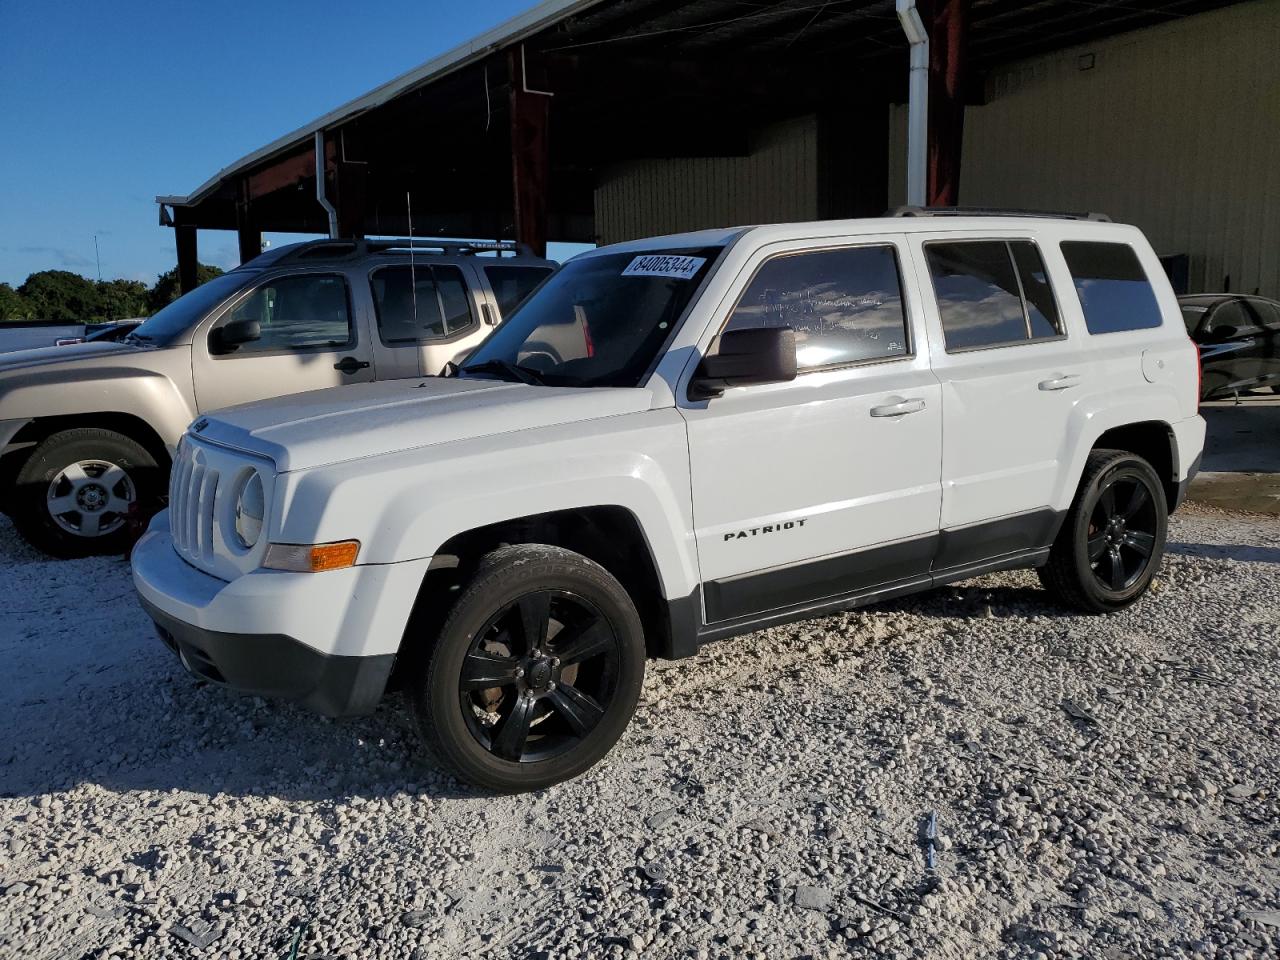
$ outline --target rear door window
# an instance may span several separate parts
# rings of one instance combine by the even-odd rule
[[[1125,243],[1085,241],[1063,241],[1061,245],[1085,318],[1088,331],[1093,335],[1159,327],[1162,323],[1162,317],[1154,290],[1133,248]]]
[[[783,254],[766,261],[755,274],[727,322],[726,330],[788,325],[795,331],[798,368],[802,371],[826,367],[905,356],[910,352],[896,251],[891,245],[872,246]]]
[[[956,352],[1052,339],[1063,335],[1061,319],[1042,257],[1032,241],[976,240],[926,243],[925,250],[941,318],[947,352]]]
[[[500,313],[504,318],[512,311],[552,272],[551,268],[509,265],[510,266],[485,266],[484,272],[497,301]]]
[[[406,265],[383,267],[372,274],[371,284],[380,339],[387,345],[415,343],[449,339],[471,327],[475,323],[470,296],[463,274],[457,267],[449,265]]]

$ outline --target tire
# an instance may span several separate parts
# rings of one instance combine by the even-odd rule
[[[494,793],[532,791],[579,775],[602,758],[622,734],[637,704],[645,670],[645,644],[639,616],[628,593],[606,570],[584,556],[545,544],[501,547],[486,556],[452,608],[424,664],[408,678],[413,709],[423,742],[444,768],[463,781]]]
[[[30,545],[56,558],[72,558],[100,554],[123,553],[131,543],[137,515],[130,516],[131,505],[145,517],[157,506],[164,487],[164,477],[154,458],[136,440],[122,434],[101,428],[75,428],[53,434],[37,445],[16,476],[13,517],[17,529]]]
[[[1127,451],[1097,450],[1089,455],[1075,500],[1051,549],[1048,563],[1038,571],[1042,584],[1054,597],[1069,606],[1089,613],[1109,613],[1121,610],[1138,600],[1147,590],[1163,555],[1167,534],[1168,510],[1162,483],[1149,462]],[[1124,521],[1116,526],[1110,520]]]

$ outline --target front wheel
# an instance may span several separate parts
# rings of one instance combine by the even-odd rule
[[[457,778],[488,790],[507,793],[538,789],[580,774],[601,759],[623,733],[639,698],[645,667],[645,647],[641,623],[628,593],[607,571],[587,558],[562,548],[540,545],[503,546],[487,555],[452,609],[419,676],[411,678],[414,711],[425,744]]]
[[[66,430],[49,436],[36,447],[16,477],[13,519],[21,535],[36,548],[59,559],[124,551],[130,541],[130,509],[148,512],[156,505],[163,490],[163,476],[154,458],[136,440],[111,430],[84,427]]]
[[[1168,512],[1163,487],[1155,471],[1145,459],[1124,451],[1098,450],[1089,455],[1076,497],[1051,550],[1049,562],[1038,571],[1043,585],[1062,602],[1090,613],[1115,612],[1132,604],[1147,590],[1163,555],[1167,534]]]

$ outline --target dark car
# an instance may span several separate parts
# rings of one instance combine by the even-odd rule
[[[56,342],[56,346],[66,346],[79,343],[108,342],[118,342],[138,327],[143,321],[138,319],[97,324],[87,327],[85,335],[81,337],[60,338]]]
[[[1189,335],[1199,348],[1202,368],[1201,400],[1207,400],[1230,396],[1260,388],[1280,392],[1280,302],[1254,296],[1227,294],[1199,294],[1179,297],[1179,302]]]

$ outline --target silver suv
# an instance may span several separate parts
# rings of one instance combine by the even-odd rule
[[[556,264],[511,243],[429,243],[399,240],[322,240],[283,246],[207,283],[160,311],[120,343],[94,343],[17,352],[0,357],[0,506],[30,543],[51,555],[63,557],[122,550],[128,539],[129,512],[147,515],[159,505],[178,440],[191,421],[203,412],[246,402],[346,384],[432,375],[474,349],[503,317],[554,271]]]

